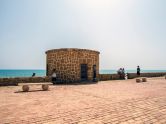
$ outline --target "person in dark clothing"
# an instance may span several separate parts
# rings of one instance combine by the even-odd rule
[[[137,75],[140,76],[140,68],[141,67],[137,66]]]
[[[35,77],[36,73],[34,73],[33,72],[32,77]]]
[[[94,82],[98,81],[96,79],[96,65],[93,65],[93,82]]]
[[[125,79],[125,70],[126,69],[122,68],[122,79]]]

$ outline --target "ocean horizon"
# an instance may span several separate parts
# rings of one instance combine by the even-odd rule
[[[0,78],[6,78],[21,77],[31,77],[33,73],[37,74],[35,76],[39,77],[46,76],[46,70],[42,69],[1,69],[0,72]],[[102,69],[98,71],[100,72],[98,73],[103,74],[117,74],[117,70],[106,70]],[[166,72],[166,70],[141,70],[142,73],[155,72]],[[125,70],[125,73],[136,73],[136,70]]]

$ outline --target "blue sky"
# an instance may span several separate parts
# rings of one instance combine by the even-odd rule
[[[128,69],[135,69],[138,64],[144,69],[166,69],[166,56],[165,52],[166,48],[166,0],[0,0],[0,69],[45,69],[46,59],[45,51],[50,49],[67,48],[80,48],[91,49],[100,51],[100,69],[117,69],[121,67]]]

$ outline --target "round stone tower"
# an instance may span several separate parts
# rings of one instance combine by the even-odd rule
[[[65,48],[61,49],[55,49],[46,51],[46,55],[47,71],[47,76],[51,76],[54,69],[57,75],[57,82],[71,82],[90,81],[96,81],[98,80],[99,72],[99,52],[97,51],[85,49],[68,48]]]

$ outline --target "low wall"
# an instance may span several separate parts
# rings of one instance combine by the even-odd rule
[[[140,77],[156,77],[165,76],[166,74],[166,72],[162,72],[160,73],[141,73]],[[128,79],[132,79],[138,77],[136,73],[128,73]]]
[[[116,80],[120,79],[119,75],[117,74],[100,74],[99,77],[100,82],[101,81],[112,80]],[[140,77],[158,77],[166,75],[166,72],[163,72],[159,73],[141,73]],[[130,79],[137,78],[138,77],[136,73],[128,73],[128,79]]]
[[[16,78],[0,78],[0,86],[17,86],[19,82],[20,83],[30,83],[45,82],[49,82],[51,81],[49,77],[18,77]],[[118,74],[99,74],[99,81],[114,80],[119,80],[120,78]],[[140,77],[158,77],[166,75],[166,71],[165,73],[163,72],[159,73],[141,73]],[[128,79],[132,79],[138,77],[136,73],[128,73]]]
[[[17,86],[19,82],[20,83],[30,83],[45,82],[49,82],[50,80],[50,78],[48,77],[19,77],[15,78],[0,78],[0,86]]]
[[[116,80],[120,79],[119,75],[117,74],[99,74],[99,80],[101,81],[112,80]]]

